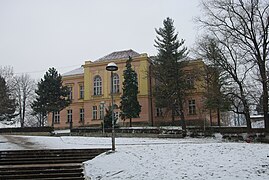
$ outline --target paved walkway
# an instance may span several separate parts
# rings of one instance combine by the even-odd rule
[[[11,135],[0,135],[0,150],[7,149],[7,150],[10,149],[39,149],[39,147],[35,144],[26,140],[28,139],[21,136]]]

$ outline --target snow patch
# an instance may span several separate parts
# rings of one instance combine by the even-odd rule
[[[221,142],[222,141],[222,137],[223,137],[221,133],[215,133],[214,135],[215,139]]]
[[[196,180],[213,180],[217,179],[230,180],[242,179],[255,180],[262,180],[269,179],[269,144],[241,143],[228,143],[219,141],[220,135],[216,134],[216,138],[195,138],[173,139],[143,138],[116,138],[116,152],[112,153],[104,153],[91,160],[84,162],[84,171],[87,179],[96,180],[111,180],[115,179],[120,180],[130,179],[135,180],[147,180],[164,179],[175,180],[179,179]],[[111,138],[101,138],[72,136],[54,137],[28,136],[11,136],[14,138],[18,137],[28,144],[32,144],[36,148],[99,148],[111,148]],[[0,136],[0,149],[24,149],[18,145],[8,141],[7,136]]]

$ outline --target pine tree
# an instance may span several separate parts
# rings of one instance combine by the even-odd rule
[[[104,128],[112,128],[112,116],[111,105],[108,110],[107,108],[105,109],[106,113],[104,117]]]
[[[39,125],[41,126],[44,126],[45,124],[45,120],[47,117],[47,113],[48,113],[45,106],[46,102],[45,101],[44,96],[43,96],[39,93],[41,92],[37,90],[35,91],[37,95],[37,97],[36,98],[31,105],[32,111],[33,109],[32,115],[38,116],[37,117],[39,121]]]
[[[157,36],[155,42],[155,46],[158,51],[157,57],[153,61],[152,73],[156,81],[155,91],[154,94],[156,98],[156,107],[164,107],[168,109],[172,110],[172,120],[174,124],[174,112],[178,112],[180,116],[182,124],[183,129],[186,129],[184,112],[183,111],[183,107],[186,91],[189,87],[186,80],[185,74],[183,73],[183,69],[186,65],[186,61],[182,60],[187,56],[187,48],[183,46],[184,40],[178,41],[178,33],[175,33],[175,29],[173,25],[173,19],[168,18],[163,21],[164,28],[155,29]]]
[[[132,125],[132,118],[138,118],[141,111],[141,107],[137,98],[138,92],[138,85],[137,74],[132,68],[131,61],[132,63],[132,59],[129,55],[129,59],[126,62],[126,69],[125,69],[123,74],[124,78],[123,85],[123,93],[121,97],[121,102],[120,108],[122,112],[121,115],[121,117],[130,119],[130,128]]]
[[[104,110],[107,112],[105,112],[104,121],[104,127],[107,128],[112,128],[112,106],[110,106]],[[116,124],[118,119],[116,118],[118,117],[114,117],[114,125]]]
[[[15,98],[14,100],[11,96],[11,94],[7,86],[5,79],[1,76],[0,77],[0,121],[4,121],[4,123],[13,123],[12,119],[16,116],[18,115],[16,113],[15,115],[16,107]]]
[[[71,103],[71,100],[67,98],[69,91],[67,87],[62,85],[62,78],[55,68],[50,68],[45,74],[43,79],[38,83],[38,88],[36,91],[37,97],[32,106],[33,110],[37,113],[42,113],[40,114],[48,113],[52,113],[52,126],[54,126],[54,113],[58,111],[60,111],[66,107]]]

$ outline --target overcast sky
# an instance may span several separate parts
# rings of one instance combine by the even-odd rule
[[[27,73],[36,79],[41,79],[49,67],[55,67],[60,73],[64,73],[83,64],[85,60],[95,60],[112,52],[122,50],[132,49],[140,53],[148,53],[148,55],[156,55],[157,53],[153,43],[156,36],[155,28],[162,27],[162,23],[165,18],[169,17],[173,19],[176,30],[179,34],[179,38],[185,39],[185,44],[188,48],[192,47],[197,35],[197,27],[194,22],[193,19],[200,14],[199,0],[96,0],[0,0],[0,66],[6,66],[8,65],[13,67],[15,73]]]

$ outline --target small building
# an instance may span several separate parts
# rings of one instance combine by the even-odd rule
[[[111,106],[111,89],[110,72],[106,71],[106,67],[109,62],[115,62],[118,67],[118,71],[114,72],[113,79],[113,83],[114,101],[115,107],[114,111],[117,118],[117,123],[121,126],[129,126],[128,120],[121,119],[119,116],[120,112],[120,97],[122,93],[123,72],[125,69],[126,62],[129,56],[133,58],[132,65],[133,69],[137,72],[138,78],[138,90],[139,88],[138,100],[141,106],[142,106],[140,116],[139,118],[134,118],[132,123],[134,126],[167,125],[171,124],[171,112],[155,107],[154,98],[152,94],[153,80],[150,76],[150,72],[151,58],[145,53],[140,54],[132,50],[114,52],[94,61],[85,61],[85,64],[74,70],[63,74],[63,84],[69,87],[70,91],[69,99],[72,99],[72,104],[60,112],[54,113],[54,127],[59,129],[64,128],[69,128],[71,121],[73,127],[96,126],[101,126],[104,115],[105,109]],[[194,83],[194,89],[190,90],[189,96],[186,98],[185,105],[185,110],[187,125],[192,123],[187,123],[190,122],[204,124],[205,122],[209,122],[209,118],[215,122],[216,122],[216,118],[215,113],[210,114],[204,107],[203,103],[204,99],[203,93],[206,91],[204,84],[203,75],[199,75],[201,78],[192,79],[191,83]],[[186,73],[192,73],[194,71],[198,76],[196,69],[200,71],[206,66],[201,59],[197,60],[190,60],[190,62],[186,68]],[[48,119],[49,124],[52,124],[52,114],[49,114]],[[179,121],[179,116],[176,116],[176,120]]]

